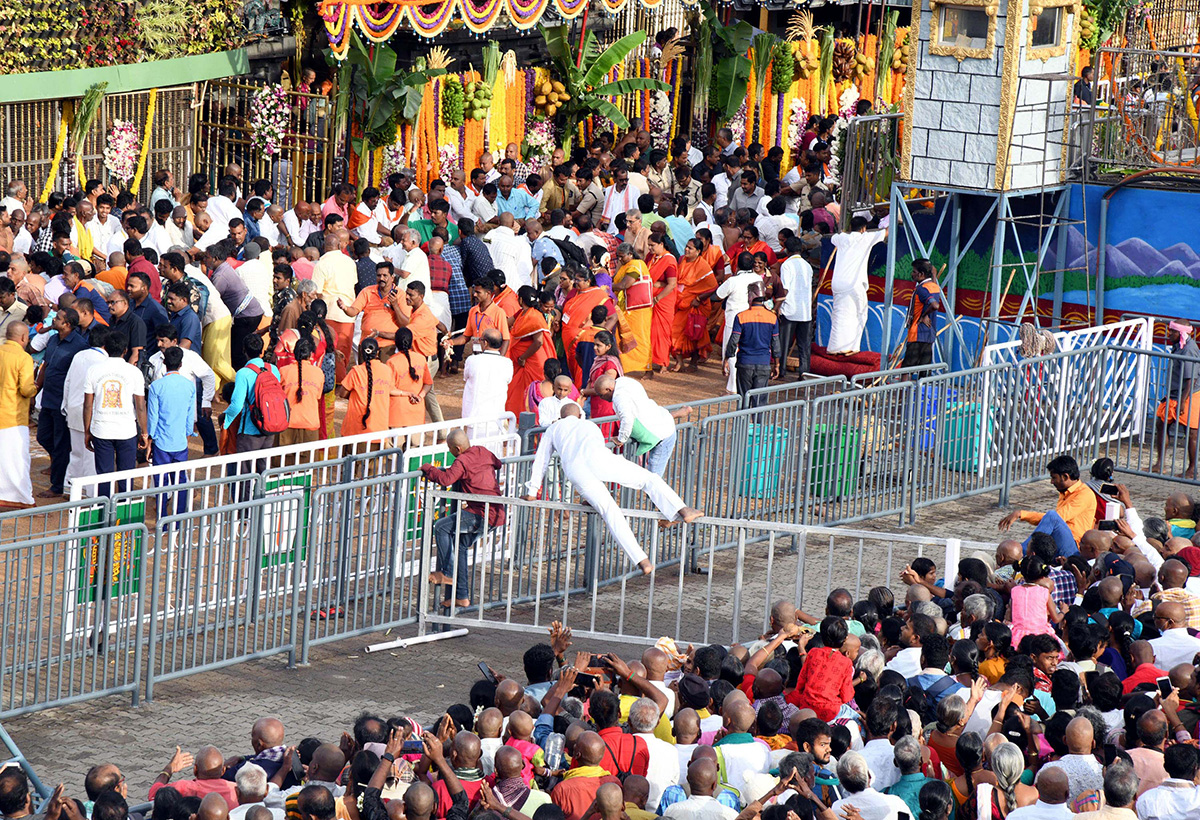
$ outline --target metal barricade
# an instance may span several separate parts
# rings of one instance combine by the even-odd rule
[[[785,598],[819,616],[830,591],[843,586],[860,598],[874,585],[890,585],[913,558],[930,553],[943,566],[956,566],[961,549],[993,549],[992,545],[942,538],[705,517],[692,524],[673,527],[693,531],[704,573],[697,574],[661,564],[646,578],[626,561],[617,582],[605,587],[590,569],[596,565],[593,549],[582,537],[595,513],[590,507],[554,501],[529,501],[429,491],[429,504],[452,500],[504,506],[507,524],[485,529],[476,543],[491,539],[493,546],[481,564],[487,575],[473,574],[471,608],[442,610],[427,600],[420,610],[420,634],[433,625],[466,626],[541,634],[554,619],[570,627],[577,637],[643,643],[667,634],[680,643],[733,643],[762,633],[773,602]],[[422,555],[422,573],[434,565],[434,523],[427,519]],[[658,558],[662,528],[655,526],[642,545],[654,563]],[[496,547],[507,544],[527,544],[526,558]],[[658,520],[657,513],[626,511],[630,520]],[[719,545],[732,532],[732,549],[719,549]],[[581,577],[581,583],[563,585],[556,579]]]
[[[136,704],[142,671],[144,587],[148,533],[144,523],[129,523],[0,544],[0,718],[116,693],[131,692]]]
[[[849,388],[850,383],[843,375],[825,377],[818,377],[790,382],[784,382],[753,389],[747,392],[743,406],[747,407],[775,403],[786,403],[796,401],[808,401],[822,395],[840,392]]]

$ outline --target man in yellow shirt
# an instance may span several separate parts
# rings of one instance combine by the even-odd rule
[[[0,345],[0,508],[21,508],[33,506],[30,458],[29,415],[29,401],[37,393],[32,357],[24,350],[28,340],[28,326],[17,320],[8,324],[5,330],[6,341]]]
[[[1006,532],[1017,519],[1035,525],[1035,532],[1045,532],[1053,537],[1058,548],[1058,558],[1068,558],[1078,553],[1078,542],[1085,532],[1094,528],[1097,502],[1095,494],[1079,479],[1079,468],[1074,458],[1064,455],[1054,458],[1047,466],[1051,482],[1060,495],[1055,510],[1043,513],[1017,509],[1009,513],[999,522],[998,529]],[[1028,551],[1029,539],[1025,539],[1024,548]]]

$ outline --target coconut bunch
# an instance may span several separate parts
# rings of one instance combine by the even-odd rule
[[[564,104],[571,99],[563,83],[556,80],[543,81],[535,90],[534,105],[536,110],[548,118],[553,118]]]

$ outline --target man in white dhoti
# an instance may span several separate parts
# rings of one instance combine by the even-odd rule
[[[499,329],[490,328],[482,332],[484,348],[479,354],[467,357],[464,364],[464,384],[462,400],[462,415],[464,419],[485,417],[498,418],[504,414],[509,384],[513,377],[513,361],[499,351],[504,341]],[[486,437],[500,435],[502,430],[498,422],[472,425],[468,433],[470,439],[477,442]]]
[[[108,361],[109,357],[104,348],[105,341],[108,335],[108,328],[95,324],[89,336],[90,347],[78,353],[72,360],[63,385],[62,413],[66,418],[71,444],[71,450],[65,478],[65,485],[68,489],[74,480],[96,475],[95,460],[93,452],[87,448],[83,415],[84,395],[88,371],[92,365]]]
[[[28,326],[21,322],[10,322],[5,329],[5,342],[0,345],[0,509],[23,508],[33,505],[30,457],[29,410],[30,399],[37,393],[32,357],[24,350],[28,340]]]
[[[867,231],[868,219],[856,215],[851,221],[851,231],[834,235],[831,240],[835,249],[834,268],[831,282],[832,298],[831,326],[827,352],[832,355],[851,355],[860,352],[862,334],[866,324],[867,312],[868,259],[873,246],[887,238],[887,229]]]
[[[597,226],[614,235],[618,233],[615,221],[617,215],[622,214],[636,207],[639,193],[634,187],[629,184],[629,172],[624,166],[618,166],[614,172],[614,184],[604,190],[604,197],[601,215],[601,224]]]
[[[748,252],[742,252],[737,259],[731,260],[738,272],[724,280],[716,291],[716,297],[724,300],[725,320],[720,351],[724,351],[728,344],[737,315],[750,307],[749,287],[762,284],[762,277],[752,269],[753,258]],[[726,394],[737,394],[736,373],[736,356],[729,358],[730,366],[726,384]]]
[[[654,571],[647,555],[637,542],[625,516],[604,485],[610,483],[644,491],[669,522],[679,518],[688,524],[703,515],[700,511],[686,506],[682,500],[660,477],[612,452],[605,447],[603,434],[595,424],[582,418],[579,406],[573,403],[562,406],[562,417],[543,432],[536,454],[531,477],[526,486],[526,500],[536,500],[551,456],[557,453],[562,470],[584,501],[600,514],[613,537],[629,558],[647,575]]]

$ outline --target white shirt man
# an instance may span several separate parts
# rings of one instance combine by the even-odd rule
[[[172,240],[164,224],[157,223],[157,220],[151,220],[151,224],[145,236],[141,241],[142,248],[153,248],[160,257],[165,253],[175,244]]]
[[[1155,664],[1158,668],[1168,670],[1181,663],[1191,663],[1193,658],[1200,650],[1200,638],[1192,637],[1184,626],[1164,630],[1160,637],[1149,640],[1154,651],[1155,657]]]
[[[512,360],[500,352],[498,342],[494,348],[491,341],[487,341],[492,330],[485,331],[486,348],[481,353],[467,357],[463,367],[464,381],[462,400],[462,418],[496,418],[504,414],[508,389],[514,373]],[[472,440],[500,433],[494,423],[472,425],[468,435]]]
[[[567,403],[579,406],[577,402],[569,398],[560,399],[552,394],[540,400],[537,407],[537,425],[543,427],[548,427],[561,417],[561,408]]]
[[[417,244],[414,247],[405,251],[405,256],[399,269],[399,275],[397,286],[402,289],[406,288],[412,282],[419,281],[425,286],[427,295],[432,292],[430,271],[427,254]]]
[[[487,234],[487,242],[494,266],[504,272],[507,285],[515,291],[521,287],[532,285],[533,266],[530,245],[523,237],[517,237],[512,228],[502,225],[495,228]]]
[[[1008,820],[1069,820],[1077,816],[1070,809],[1066,803],[1052,804],[1039,799],[1032,805],[1015,809],[1009,813]],[[1146,820],[1146,816],[1139,813],[1139,817]]]
[[[837,818],[842,816],[846,806],[855,806],[863,820],[897,820],[899,813],[911,814],[911,810],[902,798],[894,795],[883,794],[867,761],[863,755],[857,752],[849,751],[838,760],[837,771],[844,790],[845,796],[830,807]]]
[[[114,253],[124,253],[124,243],[129,237],[127,233],[119,227],[109,235],[108,241],[104,248],[104,258],[109,258]]]
[[[340,298],[347,304],[351,304],[355,297],[355,287],[357,283],[357,267],[354,261],[339,249],[325,252],[314,266],[312,278],[327,305],[327,320],[347,324],[355,322],[336,304]]]
[[[23,224],[14,237],[13,246],[13,254],[28,254],[31,250],[33,242],[33,237]]]
[[[242,218],[243,214],[229,198],[218,194],[210,196],[206,210],[212,220],[213,227],[219,226],[223,231],[227,231],[229,221],[235,218]]]
[[[749,308],[749,288],[753,285],[762,283],[762,277],[752,271],[742,271],[726,279],[719,287],[716,293],[718,297],[725,300],[725,325],[720,349],[724,351],[728,343],[737,314]],[[736,381],[736,356],[729,359],[730,366],[726,384],[726,393],[737,394]]]
[[[270,257],[260,253],[252,258],[248,258],[237,268],[237,273],[246,285],[250,293],[262,308],[264,317],[268,319],[272,318],[273,272],[270,261]]]
[[[679,765],[677,753],[672,745],[658,738],[651,732],[636,732],[634,736],[644,741],[648,750],[649,758],[646,776],[649,783],[649,794],[646,805],[647,811],[656,812],[663,792],[668,787],[676,783],[679,773]]]
[[[450,221],[456,223],[464,218],[474,220],[473,205],[477,197],[471,190],[469,186],[465,186],[465,193],[461,193],[452,186],[448,186],[446,190],[446,198],[450,208]]]
[[[183,361],[177,373],[195,382],[202,408],[210,408],[216,389],[216,375],[198,351],[181,347],[183,354]],[[163,351],[159,350],[149,357],[149,369],[152,382],[166,375],[167,371],[163,359]]]
[[[733,820],[739,815],[736,811],[721,803],[714,797],[710,795],[694,795],[683,801],[673,804],[664,811],[663,817],[672,820]]]
[[[780,314],[782,318],[795,322],[809,322],[812,317],[812,283],[813,271],[811,265],[799,254],[787,258],[780,266],[779,274],[781,282],[787,293]]]
[[[1160,785],[1147,791],[1139,797],[1136,803],[1136,815],[1141,820],[1189,820],[1200,816],[1200,788],[1192,781],[1176,778],[1166,778]]]
[[[99,249],[107,248],[112,236],[116,233],[122,233],[120,220],[110,213],[104,222],[100,222],[98,214],[93,216],[85,226],[88,230],[92,238],[94,248]]]
[[[471,204],[471,211],[475,220],[480,223],[492,223],[498,218],[498,211],[494,203],[489,200],[485,196],[481,195],[475,198]]]
[[[878,738],[865,743],[860,753],[867,762],[873,776],[871,785],[878,790],[885,790],[899,781],[901,774],[894,762],[894,751],[892,741],[888,738]]]
[[[921,647],[904,648],[890,661],[885,665],[886,669],[892,670],[904,675],[906,680],[920,674],[922,668],[921,661]],[[879,785],[881,789],[891,785]]]
[[[297,245],[303,245],[309,235],[319,229],[309,219],[301,222],[294,207],[283,214],[282,221],[283,228],[293,243]]]
[[[754,738],[750,743],[723,743],[719,748],[724,758],[727,777],[726,782],[740,793],[746,793],[746,775],[752,773],[766,773],[770,765],[770,748],[762,741]]]
[[[854,354],[860,351],[862,333],[866,323],[868,302],[867,298],[868,260],[872,247],[886,238],[887,230],[866,231],[860,230],[834,235],[831,240],[836,250],[831,285],[833,297],[830,334],[828,348],[829,354]]]
[[[623,443],[629,440],[631,436],[641,439],[647,436],[661,442],[676,434],[675,421],[670,412],[649,398],[642,384],[637,380],[630,377],[620,377],[615,380],[612,401],[614,411],[620,421],[617,437],[619,442]],[[666,690],[669,700],[673,698],[674,692]]]
[[[624,213],[636,207],[639,191],[629,181],[623,190],[618,191],[616,184],[604,189],[604,196],[602,212],[602,216],[608,220],[607,227],[607,232],[614,235],[618,233],[615,217],[619,214]]]
[[[109,358],[103,347],[93,346],[78,353],[72,360],[63,385],[63,395],[62,410],[66,417],[71,440],[71,453],[65,480],[68,486],[75,479],[97,475],[93,454],[85,445],[85,434],[83,414],[84,395],[89,369],[94,365],[106,362]]]

